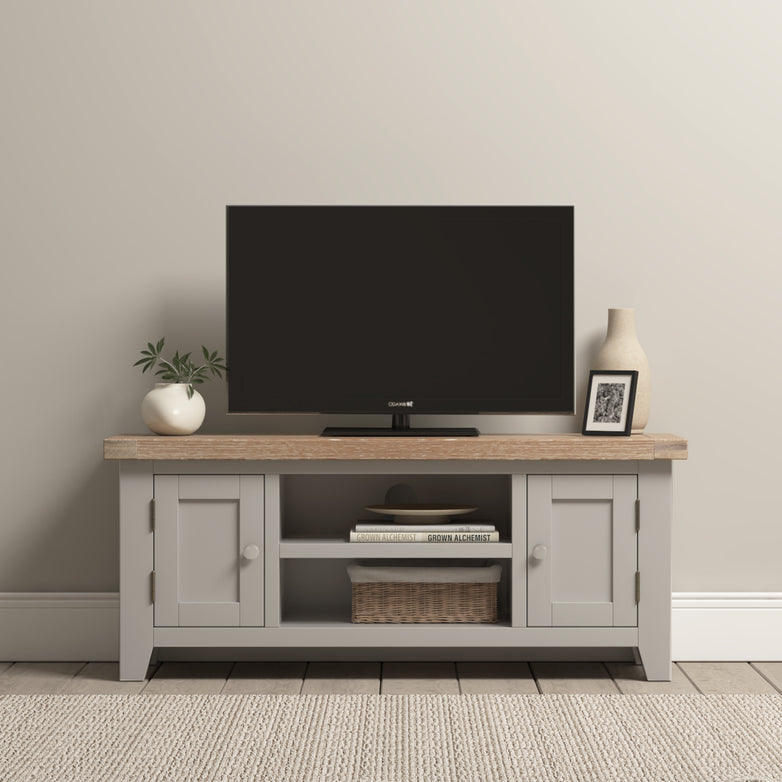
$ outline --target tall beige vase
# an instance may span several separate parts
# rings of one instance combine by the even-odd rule
[[[650,369],[648,359],[636,336],[635,310],[627,308],[608,309],[608,323],[606,337],[594,363],[594,370],[638,370],[638,380],[632,425],[632,433],[642,433],[648,421],[650,398]]]

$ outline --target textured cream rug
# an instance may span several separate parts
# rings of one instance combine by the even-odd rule
[[[5,782],[85,782],[155,780],[170,782],[262,780],[272,782],[440,782],[548,781],[631,782],[638,780],[684,782],[706,780],[710,782],[782,782],[782,695],[701,696],[697,695],[460,695],[344,695],[302,696],[246,695],[141,695],[0,696],[0,781]]]

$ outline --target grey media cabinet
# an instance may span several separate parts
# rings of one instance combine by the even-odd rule
[[[283,658],[287,649],[311,649],[313,659],[324,650],[360,649],[376,655],[392,650],[468,649],[476,653],[499,648],[522,659],[540,647],[626,647],[639,654],[649,680],[670,680],[672,460],[687,459],[687,442],[674,435],[640,435],[628,437],[584,437],[580,435],[485,435],[475,438],[325,438],[313,436],[209,436],[169,437],[120,435],[104,440],[104,457],[120,463],[120,679],[143,680],[154,647],[275,648]],[[495,561],[502,563],[498,624],[351,624],[351,590],[345,567],[352,560],[428,560]],[[413,485],[421,501],[472,504],[481,508],[473,516],[493,521],[501,532],[498,544],[348,543],[346,535],[356,520],[368,517],[364,505],[382,503],[387,489],[398,482]]]

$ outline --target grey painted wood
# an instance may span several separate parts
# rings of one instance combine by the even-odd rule
[[[613,547],[615,510],[613,506],[613,476],[553,475],[552,480],[551,545],[551,582],[552,624],[556,626],[613,626],[613,594],[612,574],[615,551]]]
[[[410,694],[443,694],[458,695],[460,691],[454,662],[387,662],[382,664],[381,685],[381,693],[393,695]]]
[[[258,475],[221,475],[185,476],[165,475],[155,477],[156,519],[155,544],[156,578],[155,622],[157,626],[259,626],[263,624],[263,477]],[[241,556],[246,546],[257,546],[259,554],[254,560]]]
[[[552,483],[551,540],[549,556],[551,570],[550,595],[546,598],[551,602],[552,626],[613,626],[613,612],[611,583],[612,567],[612,476],[553,475],[550,479]]]
[[[305,679],[301,690],[301,694],[380,694],[380,676],[381,664],[377,662],[314,662],[308,664]]]
[[[587,500],[598,500],[611,501],[613,497],[613,476],[609,474],[591,476],[578,474],[574,475],[558,474],[551,477],[552,482],[551,497],[553,501],[566,501],[570,500],[580,502]]]
[[[475,624],[352,624],[346,620],[330,622],[316,618],[302,622],[283,621],[279,628],[208,627],[154,628],[155,645],[162,647],[266,647],[315,648],[350,647],[378,648],[455,647],[484,648],[545,647],[549,648],[590,647],[635,647],[638,643],[637,628],[514,628],[507,625]]]
[[[530,627],[547,627],[552,625],[552,601],[551,596],[552,566],[551,562],[552,502],[552,483],[550,475],[534,475],[527,478],[527,504],[528,508],[527,523],[527,606],[528,610],[527,623]],[[532,552],[543,552],[537,555]]]
[[[282,598],[282,627],[288,626],[290,622],[300,623],[305,626],[316,627],[319,623],[340,624],[345,627],[354,627],[350,624],[351,612],[351,585],[346,569],[351,559],[321,559],[286,559],[281,562],[282,574],[281,586]]]
[[[365,559],[378,558],[382,559],[397,558],[413,559],[420,558],[428,559],[447,558],[511,558],[513,550],[512,544],[500,542],[492,543],[451,543],[447,544],[425,543],[354,543],[329,539],[312,538],[305,540],[282,540],[279,546],[279,557],[283,559],[319,559],[358,558]]]
[[[120,522],[119,538],[120,542],[120,625],[119,634],[120,656],[120,678],[124,681],[144,681],[153,649],[153,606],[151,596],[151,575],[153,568],[153,547],[154,539],[151,522],[151,505],[154,495],[152,463],[128,461],[120,464],[119,506]]]
[[[782,661],[774,662],[758,662],[752,663],[752,666],[773,685],[782,694]]]
[[[210,603],[205,600],[188,602],[183,601],[177,602],[177,625],[182,626],[201,626],[218,627],[223,626],[232,627],[241,625],[241,618],[240,603],[237,595],[237,600],[225,601],[212,600]]]
[[[163,573],[165,563],[177,563],[178,572],[175,593],[172,597],[177,609],[177,626],[240,626],[239,554],[241,543],[241,530],[242,514],[239,501],[239,476],[180,476],[176,516],[171,520],[174,530],[175,550],[163,552],[156,544],[156,572]],[[161,516],[157,524],[156,540],[170,520]],[[163,602],[162,579],[159,600]]]
[[[522,474],[511,475],[511,534],[512,556],[510,564],[511,573],[510,584],[511,624],[515,627],[525,627],[527,623],[527,476]]]
[[[264,622],[265,556],[264,477],[259,475],[245,475],[239,477],[239,565],[240,626],[262,626]],[[260,551],[256,559],[249,559],[242,553],[249,550],[256,545]]]
[[[65,694],[139,694],[147,684],[146,679],[142,681],[119,681],[119,664],[112,662],[89,662],[76,675],[67,679],[65,686],[61,691]]]
[[[698,694],[697,689],[678,666],[674,665],[672,669],[672,681],[648,681],[642,665],[631,663],[605,662],[605,666],[622,694]]]
[[[80,662],[17,662],[4,671],[0,677],[0,695],[60,694],[65,692],[71,679],[86,665]]]
[[[678,665],[701,693],[708,695],[713,694],[772,694],[778,692],[773,685],[748,663],[738,662],[680,662]]]
[[[456,662],[456,668],[461,694],[535,694],[539,692],[528,663],[524,662]]]
[[[672,466],[670,461],[639,462],[638,493],[640,504],[640,529],[638,533],[638,549],[640,580],[640,600],[638,606],[639,652],[648,679],[655,681],[671,681],[671,526],[672,504]]]
[[[635,605],[635,575],[637,564],[637,548],[635,528],[636,477],[631,475],[612,476],[584,475],[541,475],[528,478],[529,531],[528,536],[528,593],[530,625],[566,627],[635,626],[637,621]],[[536,555],[544,547],[544,556]]]
[[[239,490],[240,477],[235,475],[222,475],[218,476],[204,475],[193,476],[183,475],[178,477],[178,501],[194,501],[199,503],[211,500],[237,501],[239,495]]]
[[[582,600],[576,601],[572,600],[565,602],[551,602],[552,627],[593,627],[597,626],[608,627],[614,624],[613,604],[609,599],[601,602]],[[569,574],[567,578],[573,578]],[[561,569],[558,564],[557,569]]]
[[[143,694],[217,694],[222,691],[233,666],[233,663],[178,663],[173,662],[161,664],[144,689]]]
[[[154,620],[156,626],[177,626],[179,622],[179,542],[178,538],[179,516],[179,476],[167,475],[154,477],[155,521],[154,543],[155,557],[155,589]]]
[[[265,542],[264,547],[265,569],[265,580],[264,589],[265,597],[264,624],[268,627],[278,627],[280,623],[281,606],[280,538],[282,505],[280,487],[280,475],[275,473],[271,474],[267,473],[264,479],[264,528]]]
[[[638,540],[636,528],[636,504],[638,488],[637,476],[629,475],[617,475],[612,478],[613,502],[612,506],[613,536],[613,575],[612,580],[613,626],[638,626],[637,605],[635,599],[635,581],[638,564]]]
[[[223,694],[278,694],[295,695],[301,692],[305,675],[306,662],[238,662],[234,667],[222,691]]]
[[[531,668],[540,692],[546,694],[617,694],[619,689],[602,663],[590,663],[586,662],[562,663],[532,662]]]
[[[621,611],[634,612],[634,569],[615,570],[616,559],[631,560],[629,553],[610,558],[610,552],[632,551],[634,541],[610,539],[605,530],[589,540],[588,560],[608,555],[610,566],[564,568],[554,573],[554,592],[565,589],[564,599],[553,599],[551,573],[548,574],[549,603],[545,604],[546,624],[533,626],[537,591],[533,587],[541,569],[528,557],[536,543],[533,485],[535,481],[549,481],[554,474],[558,498],[548,496],[549,517],[541,516],[549,529],[548,549],[551,550],[551,505],[597,506],[617,499],[623,481],[618,481],[612,500],[600,500],[613,476],[626,476],[629,486],[637,469],[647,475],[645,491],[649,498],[670,492],[670,464],[637,462],[167,462],[154,464],[155,474],[182,477],[192,505],[232,502],[212,486],[205,495],[199,487],[216,475],[235,481],[239,475],[262,481],[267,473],[260,530],[263,550],[259,563],[266,576],[257,589],[239,588],[239,599],[225,599],[213,582],[208,589],[215,591],[201,617],[187,615],[198,600],[178,601],[177,621],[205,621],[206,627],[177,627],[176,624],[151,628],[149,595],[150,533],[145,533],[153,465],[147,462],[129,462],[139,467],[138,500],[124,516],[134,526],[135,556],[126,556],[136,595],[127,625],[138,639],[132,678],[143,679],[152,646],[323,649],[370,649],[375,656],[384,648],[398,650],[457,646],[466,649],[509,650],[515,647],[640,647],[649,672],[663,657],[666,629],[662,641],[653,641],[663,617],[667,623],[667,649],[670,649],[670,582],[666,600],[661,600],[660,581],[651,601],[659,605],[644,616],[639,614],[640,630]],[[281,505],[292,500],[296,488],[318,487],[308,502],[320,508],[328,500],[331,479],[343,487],[345,508],[352,508],[368,492],[374,502],[374,481],[381,487],[412,476],[423,485],[458,487],[467,494],[485,494],[509,543],[457,549],[460,558],[492,557],[506,560],[504,590],[510,591],[511,619],[496,626],[352,626],[349,621],[349,594],[329,598],[319,614],[307,612],[319,580],[306,575],[323,564],[324,583],[337,580],[341,589],[345,562],[363,553],[360,544],[341,543],[333,536],[357,520],[332,507],[334,518],[325,522],[329,538],[316,539],[322,520],[306,503],[287,517]],[[241,628],[241,595],[253,594],[262,613],[257,625]],[[370,547],[372,557],[432,557],[431,549]],[[209,568],[219,544],[207,534],[197,535],[203,556],[193,558],[201,571]],[[669,553],[657,532],[647,538],[670,579]],[[228,626],[219,627],[223,604],[239,604],[240,619],[234,612],[224,620]],[[632,573],[632,590],[607,591]],[[306,539],[301,543],[285,537],[286,524]],[[584,556],[585,546],[570,542],[571,556]],[[189,588],[209,583],[201,578],[189,581]],[[611,622],[622,626],[607,626],[606,604],[612,612]],[[670,502],[667,506],[668,543],[670,538]],[[597,515],[590,526],[607,526]],[[127,497],[133,480],[123,481]],[[642,574],[642,601],[647,574]],[[284,574],[300,571],[295,580]],[[656,494],[655,480],[664,492]]]

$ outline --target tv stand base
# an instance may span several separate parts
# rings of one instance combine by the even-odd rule
[[[477,438],[385,439],[271,435],[115,436],[104,441],[104,457],[120,461],[120,680],[143,680],[154,649],[257,649],[283,657],[292,649],[316,659],[320,655],[398,653],[431,658],[457,648],[470,655],[508,654],[517,660],[571,649],[637,651],[649,680],[670,681],[672,461],[687,458],[687,441],[672,435],[635,435],[627,438],[560,435],[487,435]],[[409,567],[429,560],[496,561],[502,566],[496,623],[353,624],[351,593],[345,565],[356,559],[394,560]],[[500,541],[485,543],[351,543],[346,534],[367,504],[401,481],[445,503],[476,503],[498,529]]]
[[[410,415],[406,413],[393,413],[391,427],[326,427],[320,436],[327,437],[462,437],[473,437],[479,435],[479,430],[474,427],[412,427],[410,423]]]
[[[385,427],[326,427],[320,436],[327,437],[446,437],[471,437],[479,435],[479,429],[470,427],[462,428],[437,428],[421,427],[402,429],[397,429]]]

